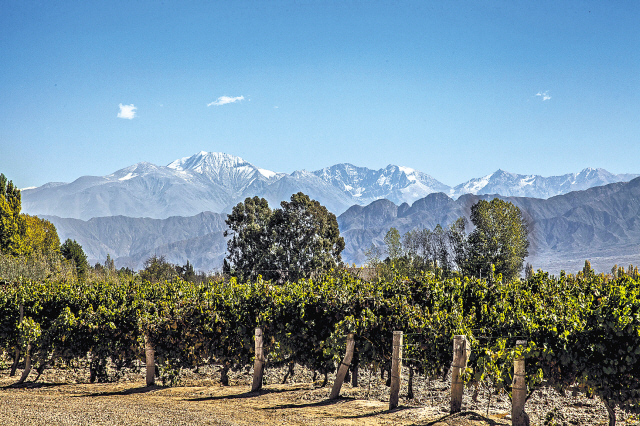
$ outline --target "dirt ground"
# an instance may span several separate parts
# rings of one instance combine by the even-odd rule
[[[311,372],[298,368],[288,384],[281,384],[286,369],[266,369],[264,391],[250,393],[251,370],[230,374],[230,386],[220,386],[218,369],[212,367],[184,374],[179,387],[145,387],[142,371],[132,371],[117,383],[87,384],[88,371],[47,370],[39,380],[19,387],[12,387],[18,378],[8,376],[8,370],[0,370],[0,425],[258,425],[363,425],[367,426],[388,425],[444,426],[449,425],[475,426],[488,425],[509,425],[510,404],[506,395],[494,395],[481,389],[475,402],[472,398],[472,392],[465,390],[462,413],[448,415],[449,393],[448,383],[417,378],[414,382],[415,399],[407,399],[406,376],[401,389],[400,408],[388,410],[388,388],[379,376],[366,372],[359,374],[359,386],[343,385],[340,400],[329,401],[331,378],[328,386],[321,387],[319,382],[311,383]],[[526,409],[534,425],[594,425],[607,424],[606,412],[598,400],[575,396],[561,396],[547,389],[537,392],[527,403]],[[635,418],[619,412],[619,424],[637,424]],[[486,398],[492,395],[491,404]]]

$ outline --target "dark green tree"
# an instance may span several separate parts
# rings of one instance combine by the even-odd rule
[[[274,268],[269,264],[273,257],[272,248],[274,241],[270,227],[272,212],[265,199],[254,196],[236,205],[225,221],[229,229],[224,232],[225,237],[232,236],[227,243],[228,251],[223,268],[225,273],[238,278],[242,281],[251,280],[262,274],[266,279]]]
[[[523,263],[528,253],[528,226],[519,208],[510,203],[497,198],[490,201],[481,200],[471,207],[471,221],[476,228],[468,236],[468,258],[464,268],[465,275],[474,276],[488,276],[492,270],[491,265],[495,265],[495,274],[500,273],[507,281],[518,277],[523,268]]]
[[[88,264],[86,255],[83,250],[81,245],[74,240],[68,239],[60,246],[60,252],[65,259],[74,261],[77,275],[80,280],[84,279],[89,265]]]
[[[270,225],[270,234],[273,238],[274,254],[273,264],[280,275],[280,279],[285,279],[293,281],[309,277],[315,273],[331,269],[342,263],[341,254],[345,246],[344,239],[340,236],[336,216],[330,212],[316,200],[312,200],[301,192],[291,195],[291,202],[281,201],[281,208],[274,211]]]
[[[192,263],[191,265],[188,259],[186,263],[184,266],[176,266],[176,270],[179,275],[183,280],[191,282],[195,282],[197,276],[194,269]]]
[[[226,222],[229,227],[224,236],[232,236],[228,243],[228,253],[225,261],[224,272],[243,280],[255,279],[260,274],[266,279],[294,281],[334,267],[341,263],[341,253],[344,248],[344,240],[340,237],[336,217],[318,202],[300,192],[292,195],[290,202],[282,201],[281,209],[271,210],[266,200],[258,197],[248,198],[234,207]]]

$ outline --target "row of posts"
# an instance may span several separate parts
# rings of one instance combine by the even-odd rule
[[[450,413],[456,413],[461,412],[464,383],[461,377],[466,368],[471,349],[470,344],[465,335],[455,335],[453,343],[453,359],[451,367],[451,398]],[[527,393],[525,377],[525,360],[520,356],[514,360],[514,373],[512,385],[512,425],[519,426],[529,425],[528,418],[524,410]],[[403,339],[403,331],[393,331],[392,363],[390,377],[391,381],[389,405],[390,410],[397,408],[399,403],[399,394],[401,379],[401,374]],[[334,399],[338,398],[343,383],[353,358],[355,346],[354,333],[347,334],[346,352],[345,356],[339,367],[329,398]],[[265,358],[263,348],[263,336],[261,328],[255,328],[255,351],[254,372],[251,392],[260,391],[262,387],[265,364]],[[154,349],[149,337],[145,334],[146,367],[147,372],[146,377],[147,386],[154,385],[155,374]],[[527,341],[519,340],[516,344],[521,347],[526,347]]]
[[[470,344],[465,335],[455,335],[453,343],[453,361],[451,367],[451,398],[450,413],[457,413],[461,411],[464,385],[461,375],[465,371],[471,350]],[[514,361],[514,376],[512,386],[512,425],[517,426],[528,425],[528,419],[524,409],[527,393],[525,377],[525,359],[521,356]],[[391,381],[389,405],[390,410],[398,408],[401,377],[403,338],[403,331],[393,331],[392,365],[390,375]],[[334,399],[338,398],[344,380],[352,361],[355,347],[354,334],[350,332],[347,336],[346,351],[345,356],[339,367],[329,398]],[[252,387],[253,392],[260,390],[262,386],[265,362],[263,347],[262,329],[258,328],[255,331],[255,352],[254,373]],[[517,346],[526,347],[527,342],[519,339]]]

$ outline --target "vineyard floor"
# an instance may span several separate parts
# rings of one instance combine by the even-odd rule
[[[0,425],[225,425],[346,425],[485,426],[509,425],[508,415],[510,404],[505,395],[493,395],[488,416],[486,412],[488,392],[481,389],[475,403],[470,391],[465,390],[462,414],[448,415],[449,390],[447,381],[434,380],[428,381],[416,376],[414,380],[415,399],[407,400],[407,377],[403,378],[399,409],[388,411],[388,389],[378,374],[373,375],[366,371],[359,375],[360,387],[344,384],[338,401],[327,401],[331,386],[320,387],[318,382],[312,384],[310,372],[298,367],[288,384],[280,384],[287,369],[266,369],[264,390],[258,393],[249,393],[251,369],[229,374],[230,386],[220,386],[218,367],[185,373],[179,387],[145,387],[142,372],[132,371],[117,383],[86,384],[87,371],[48,369],[37,383],[29,382],[23,387],[10,387],[18,378],[8,376],[8,370],[0,370]],[[592,425],[607,424],[606,412],[599,401],[578,396],[561,396],[547,389],[536,392],[526,405],[533,425],[542,425],[550,412],[554,413],[554,425]],[[619,423],[633,423],[633,419],[619,412]]]

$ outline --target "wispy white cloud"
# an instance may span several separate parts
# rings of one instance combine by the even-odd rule
[[[127,105],[119,104],[120,111],[119,112],[117,116],[118,118],[122,118],[131,120],[132,119],[136,116],[136,112],[137,108],[133,104]]]
[[[551,97],[548,93],[548,91],[544,91],[546,92],[539,92],[534,96],[539,97],[541,97],[543,101],[546,101],[551,99]]]
[[[208,104],[207,105],[208,107],[213,106],[219,106],[227,104],[232,103],[238,102],[244,100],[244,96],[235,97],[221,96],[215,101]]]

